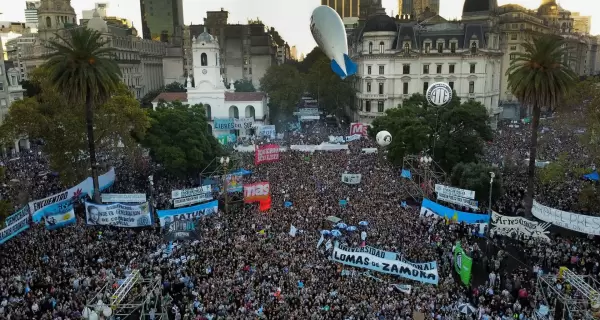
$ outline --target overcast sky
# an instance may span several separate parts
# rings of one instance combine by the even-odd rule
[[[183,0],[184,6],[184,19],[186,24],[202,23],[207,11],[224,9],[230,12],[230,23],[246,23],[248,18],[254,18],[259,17],[266,25],[275,27],[283,37],[291,46],[296,45],[300,52],[308,53],[315,45],[309,30],[309,21],[312,10],[320,4],[320,0]],[[109,3],[108,14],[132,20],[141,34],[141,24],[139,0],[70,0],[77,14],[81,16],[82,10],[92,9],[97,1]],[[592,15],[592,34],[600,34],[600,0],[563,0],[562,5],[568,10],[579,12],[585,15]],[[24,21],[25,0],[5,0],[12,4],[0,7],[0,21]],[[440,0],[441,6],[441,15],[447,18],[453,18],[460,17],[464,0]],[[499,4],[516,3],[529,8],[535,8],[539,6],[540,0],[498,0]],[[389,13],[398,13],[397,0],[383,0],[383,4]]]

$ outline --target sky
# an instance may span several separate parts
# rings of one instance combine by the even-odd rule
[[[301,53],[305,54],[311,51],[315,44],[309,29],[309,20],[313,9],[320,4],[320,0],[183,0],[184,6],[184,20],[186,24],[201,24],[206,15],[206,11],[216,11],[223,8],[229,12],[229,23],[246,23],[248,19],[257,17],[267,25],[276,29],[291,46],[295,45]],[[82,10],[93,9],[95,2],[105,2],[109,4],[108,15],[122,17],[133,21],[136,28],[141,33],[141,22],[139,0],[71,0],[72,5],[80,18]],[[600,0],[557,0],[568,10],[592,16],[592,34],[600,34]],[[11,5],[0,7],[0,21],[24,21],[25,0],[12,0]],[[441,16],[448,18],[460,18],[464,0],[440,0],[441,6]],[[541,0],[498,0],[499,5],[510,3],[518,4],[531,9],[537,8]],[[383,5],[387,10],[389,14],[397,14],[398,0],[383,0]]]

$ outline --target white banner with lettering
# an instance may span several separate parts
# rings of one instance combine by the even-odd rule
[[[478,203],[478,201],[465,198],[446,194],[444,193],[438,193],[437,195],[437,199],[443,201],[454,204],[470,208],[474,210],[479,210]]]
[[[534,200],[533,202],[532,213],[535,217],[543,221],[548,222],[566,229],[572,230],[592,235],[600,235],[600,217],[573,213],[551,208],[543,205]]]
[[[201,200],[204,201],[212,200],[211,188],[210,184],[205,186],[188,189],[178,190],[172,190],[172,199],[176,199],[194,196],[199,195],[205,195],[209,199],[205,200]]]
[[[104,203],[143,203],[147,201],[146,194],[139,193],[127,194],[103,193],[105,194],[101,194],[101,201]]]
[[[468,190],[452,187],[447,186],[439,184],[435,184],[435,192],[439,194],[443,194],[449,196],[460,197],[469,199],[473,200],[475,197],[475,191]]]
[[[545,230],[551,226],[551,223],[540,223],[533,221],[531,221],[521,217],[512,217],[501,215],[493,211],[490,232],[494,234],[512,237],[519,239],[521,238],[526,239],[534,238],[546,241],[550,241],[550,238],[546,235],[550,232]]]
[[[360,174],[348,174],[344,173],[341,178],[342,182],[348,184],[359,184],[361,181],[362,175]]]

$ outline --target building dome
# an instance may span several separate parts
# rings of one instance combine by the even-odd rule
[[[558,15],[559,7],[556,2],[555,0],[543,0],[542,3],[538,9],[538,14],[543,15]]]
[[[89,20],[87,24],[87,28],[97,31],[101,33],[106,33],[110,30],[108,30],[108,26],[105,20],[101,18],[97,10],[94,10],[93,17]]]
[[[368,19],[363,30],[363,33],[368,32],[397,32],[397,25],[394,19],[387,15],[384,10],[379,10]]]
[[[493,11],[498,7],[497,0],[465,0],[463,7],[463,15],[475,14],[484,13],[489,13]]]

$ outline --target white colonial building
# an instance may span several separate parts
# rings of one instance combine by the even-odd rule
[[[395,19],[386,15],[386,11],[382,10],[369,18],[362,29],[357,31],[351,40],[350,53],[358,64],[358,121],[368,123],[388,109],[397,107],[402,104],[403,100],[415,93],[425,93],[430,84],[437,82],[447,82],[461,99],[472,99],[480,102],[488,109],[492,124],[497,121],[500,113],[499,102],[502,52],[500,48],[499,35],[491,21],[448,21],[437,15],[420,22],[409,19]]]
[[[227,134],[234,134],[238,137],[253,135],[256,127],[266,124],[268,112],[266,95],[261,92],[234,92],[233,80],[230,80],[229,90],[225,85],[221,72],[219,44],[217,39],[205,31],[201,35],[192,39],[193,69],[190,73],[193,79],[188,77],[187,84],[187,92],[180,93],[172,92],[163,92],[152,101],[155,109],[160,102],[168,102],[177,101],[184,102],[190,105],[199,104],[204,104],[207,110],[207,117],[210,122],[211,128],[214,128],[215,119],[222,120],[232,120],[245,118],[254,123],[252,129],[221,130],[213,129],[213,133],[216,137]]]

